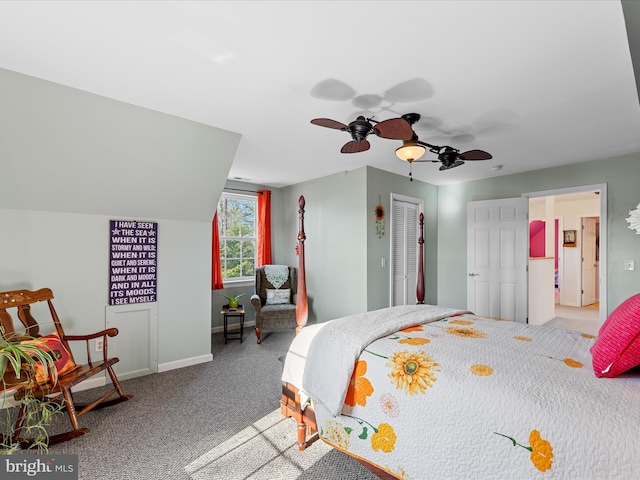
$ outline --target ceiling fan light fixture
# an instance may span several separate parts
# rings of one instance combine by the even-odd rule
[[[425,153],[427,149],[423,146],[418,144],[413,140],[404,140],[403,145],[395,150],[396,155],[399,159],[410,163],[421,158]]]

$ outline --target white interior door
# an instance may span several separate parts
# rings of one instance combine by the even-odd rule
[[[582,293],[581,306],[591,305],[597,301],[598,265],[596,254],[596,243],[598,223],[598,218],[592,217],[582,217],[582,238],[581,242],[582,256],[582,280],[581,295]]]
[[[528,253],[528,199],[524,197],[516,198],[468,202],[467,236],[467,308],[476,314],[527,323],[527,275]]]

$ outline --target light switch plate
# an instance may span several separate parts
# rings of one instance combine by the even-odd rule
[[[624,270],[628,270],[630,271],[634,270],[634,260],[632,259],[625,259],[624,262]]]

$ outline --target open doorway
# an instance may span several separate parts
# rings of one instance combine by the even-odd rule
[[[606,239],[606,218],[600,212],[606,212],[606,185],[596,185],[529,194],[530,246],[529,277],[529,322],[535,324],[545,324],[595,334],[606,317]]]

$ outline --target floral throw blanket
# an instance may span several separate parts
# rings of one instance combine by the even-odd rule
[[[407,479],[512,479],[516,478],[617,479],[637,478],[640,473],[640,455],[635,445],[640,426],[640,373],[631,373],[612,379],[598,379],[593,374],[589,350],[595,338],[585,334],[488,318],[466,313],[397,330],[368,344],[354,363],[341,413],[335,416],[311,395],[321,438],[330,445],[351,455],[365,459],[398,478]],[[306,358],[307,370],[313,358]],[[327,351],[326,357],[336,353]]]
[[[355,361],[366,346],[376,339],[389,334],[399,329],[424,322],[433,321],[464,312],[465,311],[430,305],[407,305],[387,308],[355,314],[331,321],[315,335],[308,349],[308,359],[302,381],[302,390],[336,416],[340,412],[347,392],[348,382],[353,370]],[[328,350],[331,354],[327,355]]]

